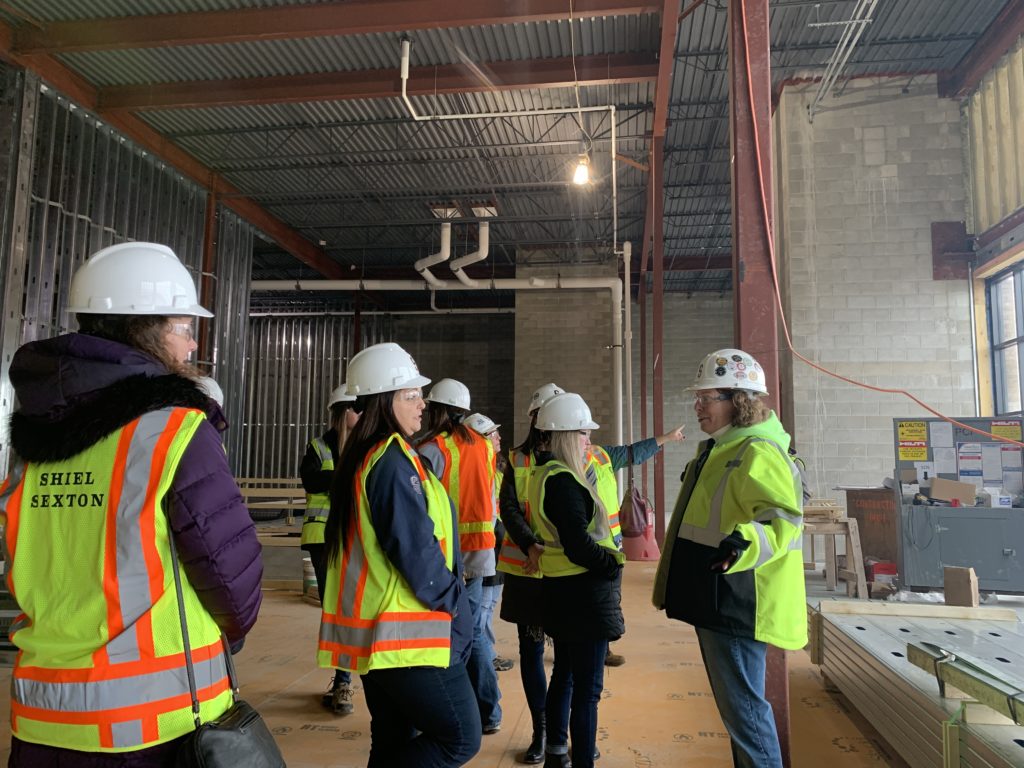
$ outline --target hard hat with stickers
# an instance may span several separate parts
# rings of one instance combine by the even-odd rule
[[[693,391],[707,389],[739,389],[768,395],[764,372],[759,363],[749,354],[737,349],[720,349],[705,357],[698,367],[694,382],[686,391]]]

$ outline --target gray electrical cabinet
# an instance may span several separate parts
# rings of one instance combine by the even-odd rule
[[[1021,447],[1012,443],[998,440],[996,436],[1021,441],[1021,418],[966,418],[957,420],[984,433],[980,434],[938,419],[894,419],[896,467],[894,490],[899,517],[898,573],[901,586],[914,589],[943,587],[944,566],[974,567],[980,590],[1024,594],[1024,509],[1018,507],[932,506],[911,504],[901,486],[915,476],[941,477],[975,484],[978,488],[991,487],[1003,489],[1016,501],[1021,498],[1022,484]]]

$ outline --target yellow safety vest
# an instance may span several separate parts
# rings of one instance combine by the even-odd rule
[[[330,510],[330,497],[328,492],[321,493],[306,493],[306,512],[301,531],[300,545],[304,546],[308,544],[323,544],[325,540],[325,526]],[[329,447],[321,437],[315,437],[310,443],[321,462],[321,471],[334,471],[334,460]]]
[[[442,485],[433,474],[425,470],[418,456],[401,436],[395,433],[380,443],[367,454],[353,481],[357,514],[352,515],[343,538],[343,548],[339,558],[328,564],[318,647],[319,667],[346,669],[363,673],[375,669],[417,666],[449,667],[451,658],[451,615],[442,611],[432,611],[417,598],[402,575],[393,565],[380,545],[373,527],[366,488],[366,478],[392,441],[397,444],[413,464],[421,482],[429,517],[449,570],[453,570],[454,532],[450,503]]]
[[[601,446],[593,445],[588,456],[588,468],[593,467],[596,479],[596,492],[606,507],[612,536],[617,546],[621,547],[622,538],[619,514],[618,487],[610,456]]]
[[[170,532],[163,504],[182,455],[205,416],[196,409],[165,408],[141,416],[74,457],[57,462],[17,464],[1,497],[9,557],[7,583],[22,612],[10,629],[11,641],[20,649],[12,676],[11,725],[13,735],[24,741],[89,752],[129,752],[169,741],[195,729],[169,545]],[[219,629],[182,570],[181,580],[202,721],[223,715],[233,702]]]
[[[536,533],[533,521],[528,494],[530,477],[536,466],[534,458],[529,454],[511,450],[509,454],[509,466],[513,472],[517,500],[527,522]],[[541,578],[543,574],[539,571],[528,575],[524,569],[527,558],[511,537],[507,525],[498,557],[497,570],[508,574],[533,578]]]
[[[543,510],[547,479],[559,473],[572,473],[568,466],[556,461],[552,461],[537,468],[530,480],[529,491],[539,534],[543,541],[544,551],[540,559],[542,572],[545,577],[559,577],[587,572],[587,568],[573,563],[565,554],[556,528]],[[600,509],[595,508],[595,512],[586,530],[595,543],[611,551],[620,564],[625,563],[625,557],[615,542],[611,534],[608,516],[601,513]]]

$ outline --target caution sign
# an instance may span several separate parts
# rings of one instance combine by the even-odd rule
[[[898,439],[901,445],[905,442],[910,443],[916,443],[920,441],[923,445],[927,443],[927,423],[924,421],[904,421],[898,423]]]
[[[900,461],[928,461],[928,446],[926,440],[900,440],[898,452]]]
[[[1022,430],[1020,421],[994,421],[991,422],[991,433],[997,436],[1019,441],[1022,439]]]

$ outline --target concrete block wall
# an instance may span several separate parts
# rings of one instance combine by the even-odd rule
[[[975,412],[967,280],[933,281],[930,226],[933,221],[963,220],[966,212],[959,109],[956,102],[937,98],[933,77],[904,93],[904,83],[853,85],[843,97],[830,99],[811,124],[805,111],[814,88],[786,88],[775,118],[776,205],[780,258],[786,261],[784,287],[795,346],[800,352],[835,371],[875,386],[905,388],[948,415],[963,416]],[[892,418],[924,415],[923,410],[904,397],[873,392],[845,384],[793,360],[792,382],[797,446],[809,465],[811,485],[818,494],[843,497],[830,489],[836,485],[877,485],[894,470]]]
[[[670,513],[678,494],[682,469],[695,456],[697,444],[706,437],[698,428],[692,404],[692,394],[683,390],[693,382],[697,366],[704,356],[715,350],[733,346],[733,305],[731,293],[717,294],[698,293],[691,296],[683,294],[666,294],[664,304],[663,370],[664,382],[664,427],[666,431],[684,423],[686,439],[680,443],[668,443],[665,452],[665,482],[666,516]],[[634,440],[643,437],[640,430],[640,317],[636,303],[632,306],[633,358],[632,375],[634,399]],[[652,314],[651,301],[647,296],[647,362],[650,370],[653,360],[651,342]],[[652,379],[648,374],[647,420],[649,436],[653,436]],[[649,496],[653,504],[653,461],[647,464]],[[640,482],[639,467],[635,479]]]
[[[612,355],[612,313],[609,290],[556,290],[518,291],[516,297],[515,330],[515,357],[514,442],[508,442],[509,431],[503,430],[507,445],[516,445],[526,437],[529,423],[526,412],[532,393],[539,385],[553,381],[568,391],[577,392],[588,402],[595,420],[602,428],[594,435],[595,442],[614,443]],[[604,262],[577,266],[567,265],[551,266],[534,262],[532,253],[518,254],[517,277],[608,277],[617,275],[616,264],[609,259]]]
[[[454,378],[466,384],[470,391],[473,410],[486,414],[502,427],[501,431],[503,438],[511,434],[512,404],[512,384],[515,368],[513,338],[515,331],[515,320],[512,314],[440,314],[436,316],[419,315],[394,317],[393,339],[413,356],[421,372],[435,382],[442,378]]]

